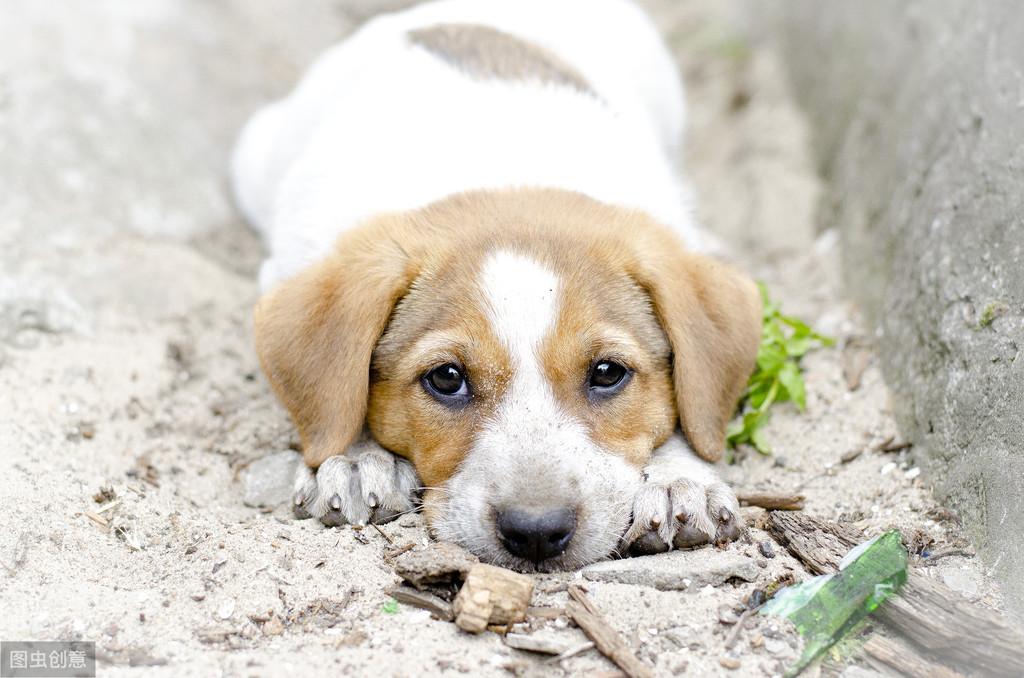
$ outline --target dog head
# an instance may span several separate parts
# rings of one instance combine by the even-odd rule
[[[760,331],[760,304],[754,284],[725,265],[684,250],[674,236],[641,213],[605,205],[576,194],[544,189],[460,194],[415,212],[382,216],[343,236],[331,256],[277,287],[260,302],[256,315],[257,348],[269,380],[297,423],[310,466],[345,451],[366,424],[380,445],[412,461],[426,489],[423,506],[429,523],[441,538],[458,542],[489,561],[519,569],[568,569],[613,553],[630,519],[632,500],[651,452],[671,435],[678,422],[694,450],[706,460],[717,460],[723,452],[725,428],[753,365]]]

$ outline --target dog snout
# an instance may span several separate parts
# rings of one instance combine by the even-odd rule
[[[515,508],[510,508],[497,512],[496,522],[500,539],[505,548],[514,555],[538,563],[564,553],[568,546],[576,530],[576,513],[571,508],[563,507],[551,510],[532,511]]]

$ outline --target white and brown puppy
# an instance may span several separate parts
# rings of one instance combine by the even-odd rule
[[[234,157],[233,179],[240,206],[270,246],[259,280],[265,293],[256,310],[256,343],[265,373],[299,428],[307,464],[295,483],[299,510],[330,524],[380,521],[410,508],[420,488],[428,521],[440,538],[460,543],[490,562],[521,569],[572,569],[626,548],[650,552],[736,538],[740,521],[735,497],[706,462],[721,458],[726,424],[753,365],[761,323],[755,285],[734,270],[701,255],[686,190],[673,165],[684,116],[681,86],[671,58],[647,17],[625,0],[443,0],[375,19],[317,61],[292,94],[260,111],[245,128]]]

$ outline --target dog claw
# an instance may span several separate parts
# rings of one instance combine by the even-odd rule
[[[367,501],[367,506],[371,509],[377,508],[379,505],[379,500],[376,494],[371,492],[368,496]]]
[[[333,494],[329,501],[329,505],[332,509],[336,510],[340,510],[341,506],[341,497],[337,494]]]
[[[682,523],[678,528],[672,543],[676,548],[683,549],[691,548],[707,544],[709,540],[708,535],[698,529]]]
[[[729,542],[736,540],[739,536],[740,530],[734,515],[727,509],[723,507],[720,513],[720,523],[717,528],[716,532],[715,541],[716,545],[723,546]]]
[[[661,553],[666,551],[670,548],[655,531],[650,531],[637,538],[630,546],[629,550],[632,555],[649,555]]]

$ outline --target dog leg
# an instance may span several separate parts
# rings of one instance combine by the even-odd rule
[[[684,549],[711,543],[722,544],[737,539],[743,527],[738,502],[732,489],[720,481],[712,466],[697,457],[680,434],[676,434],[656,450],[644,472],[646,480],[634,499],[633,522],[623,538],[620,551],[639,555],[663,552],[673,548]]]
[[[315,517],[328,526],[351,524],[383,523],[413,509],[419,481],[411,462],[382,448],[367,435],[343,454],[330,457],[315,471],[303,465],[297,471],[294,486],[294,505],[296,517],[301,518]]]

